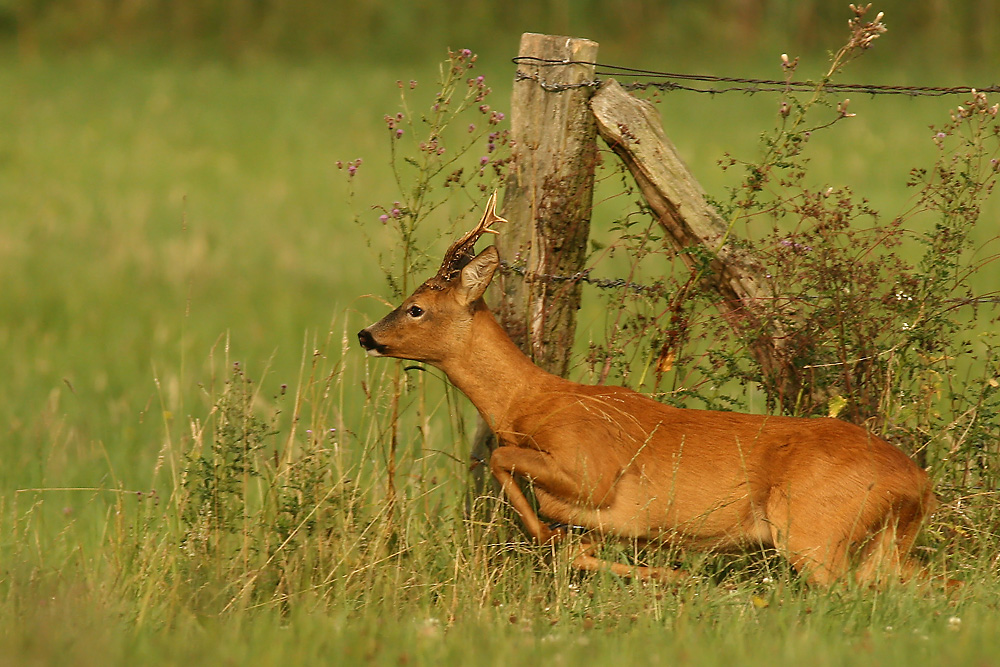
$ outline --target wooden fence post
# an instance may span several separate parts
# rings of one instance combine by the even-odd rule
[[[572,275],[583,269],[589,233],[597,149],[595,120],[588,104],[595,88],[587,85],[596,77],[594,65],[569,62],[573,61],[595,62],[599,44],[586,39],[527,33],[522,35],[518,56],[538,59],[519,62],[511,101],[511,135],[514,142],[513,168],[506,182],[501,215],[509,221],[496,241],[503,260],[524,270],[524,276],[505,271],[499,277],[502,299],[494,309],[508,334],[537,365],[557,375],[567,375],[581,295],[581,284],[570,282],[552,282],[531,279],[541,274]],[[494,445],[488,429],[481,425],[472,452],[474,462],[487,462]],[[475,491],[483,490],[485,466],[476,466]]]
[[[518,79],[514,84],[511,109],[514,166],[506,183],[502,215],[512,222],[497,240],[502,259],[526,270],[526,278],[509,273],[502,276],[503,301],[499,306],[499,319],[511,337],[540,367],[559,375],[567,374],[574,337],[576,312],[580,305],[581,285],[568,282],[556,283],[532,280],[533,274],[572,275],[582,269],[589,235],[596,156],[597,125],[588,105],[593,87],[558,88],[594,81],[594,65],[541,63],[526,60],[518,65]],[[548,60],[595,62],[599,44],[585,39],[527,33],[522,36],[519,55]]]

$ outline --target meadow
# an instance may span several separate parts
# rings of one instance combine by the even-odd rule
[[[559,552],[532,546],[490,499],[466,518],[467,452],[475,411],[435,373],[410,373],[398,423],[388,408],[400,365],[362,356],[353,333],[385,312],[394,298],[379,268],[398,242],[377,217],[396,195],[383,116],[399,110],[398,81],[418,81],[414,96],[430,101],[436,64],[329,63],[317,58],[156,58],[97,50],[77,57],[5,58],[0,77],[0,277],[0,454],[0,653],[8,664],[234,663],[403,664],[411,663],[500,664],[525,657],[554,663],[839,664],[921,662],[997,664],[999,587],[996,535],[977,533],[998,518],[982,507],[962,525],[934,525],[920,548],[934,567],[954,569],[967,586],[952,594],[901,586],[882,591],[810,588],[768,553],[738,558],[670,553],[697,574],[679,587],[572,574]],[[885,212],[904,209],[914,193],[904,185],[910,168],[934,161],[930,124],[942,124],[960,98],[871,98],[851,100],[855,117],[812,145],[811,179],[852,186]],[[671,95],[659,102],[667,132],[710,194],[732,183],[715,163],[725,153],[751,156],[775,112],[773,97]],[[485,58],[477,65],[495,90],[494,106],[506,109],[513,66],[503,58]],[[606,325],[607,311],[592,293],[581,312],[580,349]],[[443,208],[421,242],[436,257],[458,224]],[[395,502],[387,504],[386,449],[393,433],[400,439]],[[601,195],[595,213],[595,239],[607,234],[621,200]],[[919,74],[865,64],[857,74],[896,82]],[[976,233],[979,245],[996,236],[996,202],[990,204]],[[995,269],[974,278],[977,293],[996,291]],[[774,63],[748,65],[756,74],[773,75]],[[351,178],[342,163],[364,158]]]

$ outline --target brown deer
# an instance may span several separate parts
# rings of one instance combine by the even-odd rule
[[[774,546],[809,581],[825,586],[843,577],[853,562],[857,581],[874,585],[912,575],[916,570],[909,553],[925,516],[935,507],[935,500],[927,474],[896,447],[858,426],[831,418],[798,418],[673,408],[623,387],[582,385],[552,375],[533,364],[504,333],[482,298],[499,264],[498,250],[492,246],[475,256],[474,243],[497,222],[494,194],[479,225],[449,247],[439,271],[382,320],[359,332],[359,341],[369,354],[425,362],[438,368],[470,399],[499,439],[488,464],[529,534],[541,544],[563,537],[565,530],[542,523],[518,482],[531,483],[541,516],[561,524],[585,527],[591,537],[574,557],[573,566],[583,570],[609,570],[620,575],[671,580],[683,573],[668,567],[634,567],[597,558],[594,553],[603,536],[725,551]]]

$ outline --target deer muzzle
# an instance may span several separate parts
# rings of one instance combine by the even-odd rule
[[[367,352],[371,356],[384,356],[386,350],[385,346],[378,343],[368,329],[362,329],[358,334],[359,343]]]

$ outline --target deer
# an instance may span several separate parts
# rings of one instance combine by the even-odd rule
[[[530,537],[541,545],[558,543],[572,526],[586,530],[569,563],[578,571],[608,571],[626,578],[674,581],[688,575],[683,569],[634,565],[609,561],[594,554],[606,538],[718,552],[741,552],[760,548],[776,550],[808,584],[827,587],[853,574],[859,584],[881,587],[888,581],[908,580],[925,572],[910,553],[922,524],[937,503],[928,474],[897,447],[860,426],[834,418],[776,416],[673,407],[622,386],[580,384],[549,373],[537,366],[514,344],[489,309],[483,297],[501,262],[495,245],[475,254],[475,242],[505,220],[496,214],[494,192],[478,225],[449,246],[439,270],[383,319],[358,332],[359,343],[370,356],[412,360],[436,367],[469,399],[498,439],[488,467]],[[537,511],[524,490],[534,492]]]

